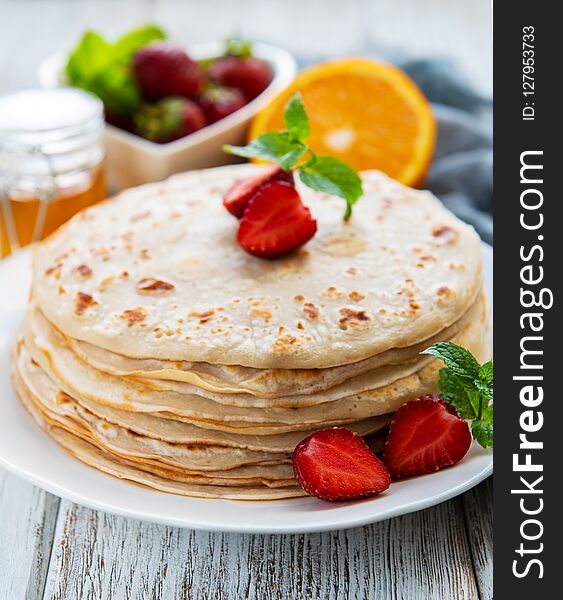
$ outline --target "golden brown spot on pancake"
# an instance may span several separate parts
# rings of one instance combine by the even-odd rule
[[[340,291],[335,287],[331,286],[321,293],[321,295],[330,299],[339,299],[344,297],[344,293]]]
[[[436,291],[438,299],[438,303],[440,304],[456,296],[456,292],[450,288],[446,286],[440,286]]]
[[[77,292],[74,299],[74,311],[76,315],[80,316],[84,314],[88,308],[98,304],[98,303],[91,295],[81,292]]]
[[[81,264],[76,267],[75,267],[74,271],[79,278],[83,280],[87,279],[91,277],[93,272],[91,268],[87,265],[85,264]]]
[[[52,275],[56,280],[60,279],[61,273],[61,269],[63,265],[61,262],[60,262],[46,269],[44,273],[47,277]]]
[[[99,258],[103,261],[105,262],[109,260],[110,258],[109,252],[107,248],[103,247],[98,247],[100,248],[93,248],[89,251],[93,257]]]
[[[432,255],[428,254],[422,256],[420,256],[420,260],[425,261],[436,261],[436,257]]]
[[[66,289],[62,286],[59,286],[58,289],[58,294],[61,295],[65,294],[66,293]]]
[[[311,303],[305,303],[303,310],[309,319],[313,319],[313,320],[318,318],[320,314],[320,310],[315,304]]]
[[[352,231],[343,231],[335,235],[326,237],[321,240],[321,249],[332,256],[353,256],[359,254],[367,248],[368,244],[367,240],[361,236],[356,231],[350,230]]]
[[[300,294],[293,297],[296,302],[303,302],[304,300],[304,296]]]
[[[356,267],[352,266],[346,269],[346,273],[347,273],[354,276],[358,273],[358,269]]]
[[[385,308],[381,308],[378,310],[379,314],[386,314],[387,310]]]
[[[128,327],[132,327],[133,325],[142,323],[146,319],[147,315],[146,310],[142,307],[137,307],[135,308],[126,310],[121,314],[121,318],[126,321]]]
[[[199,324],[203,324],[207,323],[211,319],[215,312],[213,309],[209,309],[209,310],[201,312],[193,311],[189,313],[189,316],[195,318],[199,319]]]
[[[114,275],[103,279],[100,283],[98,287],[99,291],[102,292],[106,290],[112,283],[115,279]]]
[[[277,338],[273,345],[274,352],[279,352],[281,353],[290,351],[294,348],[300,344],[299,340],[294,336],[290,334],[286,334]]]
[[[271,320],[272,316],[272,315],[269,311],[265,310],[262,310],[254,309],[248,314],[253,318],[259,318],[263,319],[266,324]]]
[[[449,226],[445,225],[440,225],[442,226],[437,226],[432,229],[432,235],[436,238],[442,243],[447,244],[452,244],[456,242],[459,238],[459,234],[456,230]]]
[[[420,304],[413,299],[410,299],[409,302],[409,306],[411,310],[411,312],[416,312],[420,310]]]
[[[461,264],[457,263],[450,263],[449,265],[449,269],[452,270],[465,270],[465,266]]]
[[[130,218],[130,222],[132,223],[137,222],[146,218],[151,215],[151,211],[150,210],[146,210],[146,211],[134,215]]]
[[[339,310],[341,317],[339,321],[339,328],[346,331],[349,327],[355,329],[361,329],[366,328],[371,320],[371,318],[365,310],[361,310],[344,307]]]
[[[55,398],[57,404],[60,405],[71,404],[73,401],[71,397],[63,391],[58,391]]]
[[[171,283],[160,280],[153,278],[143,278],[137,282],[136,287],[137,292],[142,294],[151,295],[164,295],[171,292],[175,289],[175,286]]]
[[[302,330],[304,330],[304,326],[302,322],[300,321],[298,321],[296,325],[297,329]]]
[[[140,258],[147,260],[151,259],[152,257],[148,249],[144,248],[140,251]]]
[[[63,262],[64,260],[70,256],[70,253],[75,251],[75,248],[72,248],[68,251],[66,251],[60,254],[56,257],[55,258],[55,263]]]
[[[358,303],[356,302],[361,302],[364,298],[365,300],[365,295],[357,291],[352,290],[348,295],[348,298],[353,302]]]

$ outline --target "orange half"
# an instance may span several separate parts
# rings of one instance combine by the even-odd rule
[[[267,131],[284,130],[283,113],[287,102],[296,91],[300,91],[311,125],[311,133],[308,143],[316,153],[331,155],[348,163],[357,170],[378,169],[395,179],[409,186],[422,185],[434,151],[436,126],[429,103],[414,82],[402,71],[388,64],[364,58],[345,58],[316,65],[300,72],[292,84],[255,117],[250,128],[250,140]]]

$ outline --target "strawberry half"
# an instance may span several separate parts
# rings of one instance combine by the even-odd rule
[[[290,184],[278,181],[264,184],[250,199],[241,220],[237,236],[237,241],[246,251],[255,256],[263,258],[274,258],[287,254],[309,241],[317,231],[317,221],[312,217],[308,208],[304,206],[296,189]]]
[[[321,499],[330,501],[349,500],[381,493],[389,487],[391,479],[386,467],[369,448],[362,438],[347,428],[327,428],[314,433],[299,443],[293,452],[293,466],[296,479],[306,492]]]
[[[435,396],[424,396],[419,399],[408,401],[396,411],[390,429],[384,452],[384,461],[391,475],[394,479],[411,475],[430,473],[459,462],[466,454],[471,444],[471,434],[467,422],[460,418],[452,406]]]
[[[272,165],[256,176],[235,182],[223,197],[223,203],[226,209],[237,218],[242,218],[245,209],[250,199],[258,190],[262,186],[272,181],[279,180],[292,183],[293,179],[291,173],[287,173],[276,165]]]

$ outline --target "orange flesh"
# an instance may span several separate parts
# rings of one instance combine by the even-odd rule
[[[250,133],[252,139],[265,131],[284,129],[283,112],[286,103],[295,91],[300,91],[311,125],[311,134],[307,143],[319,154],[329,154],[347,162],[357,170],[375,168],[408,185],[421,184],[431,159],[434,146],[435,130],[434,120],[428,103],[416,85],[405,75],[394,67],[366,59],[343,59],[322,64],[301,72],[291,86],[286,90],[255,118]]]

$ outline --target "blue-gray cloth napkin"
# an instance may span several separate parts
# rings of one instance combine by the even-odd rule
[[[459,73],[450,62],[438,59],[421,60],[402,60],[397,63],[421,88],[432,104],[438,125],[438,135],[435,156],[425,185],[433,192],[458,216],[475,227],[484,241],[491,243],[493,238],[492,217],[493,199],[492,190],[493,168],[492,133],[492,99],[481,97]]]

